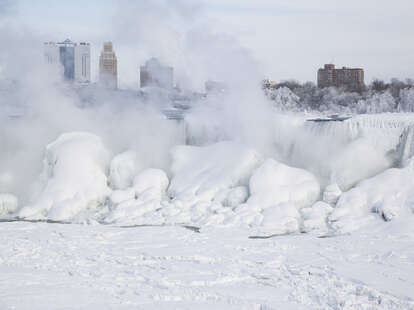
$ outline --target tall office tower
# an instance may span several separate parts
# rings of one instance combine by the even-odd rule
[[[90,82],[90,47],[89,43],[84,43],[76,44],[68,39],[63,42],[56,43],[52,42],[48,42],[44,43],[44,50],[45,62],[49,64],[60,64],[62,67],[64,79],[69,81],[86,82]]]
[[[65,79],[68,80],[74,80],[75,74],[75,45],[77,45],[68,39],[66,39],[66,40],[57,44],[59,48],[59,55],[60,63],[62,64],[63,68],[63,74]]]
[[[74,56],[75,62],[74,69],[75,75],[74,77],[76,82],[84,83],[86,82],[90,82],[91,78],[90,54],[90,44],[88,43],[82,42],[80,43],[75,45],[75,58]]]
[[[104,42],[103,49],[100,55],[99,62],[99,82],[103,87],[111,89],[117,89],[117,58],[115,52],[113,51],[113,47],[112,42]]]
[[[140,86],[141,88],[150,86],[154,87],[158,87],[168,89],[173,89],[173,68],[171,67],[161,65],[159,61],[155,58],[152,58],[146,62],[145,65],[140,67]]]

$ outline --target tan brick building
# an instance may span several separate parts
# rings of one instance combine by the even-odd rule
[[[320,68],[318,71],[318,88],[331,87],[342,87],[350,91],[360,92],[363,91],[365,86],[364,81],[364,70],[360,68],[348,68],[344,67],[341,69],[336,69],[334,64],[325,64],[324,68]]]
[[[117,89],[118,84],[117,79],[117,58],[115,52],[113,51],[113,47],[112,42],[105,42],[102,51],[100,55],[99,64],[99,81],[102,86],[106,88],[113,89]]]

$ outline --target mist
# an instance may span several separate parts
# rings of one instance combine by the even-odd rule
[[[93,104],[85,104],[78,91],[64,81],[60,71],[45,65],[43,58],[43,41],[47,40],[44,36],[4,18],[1,24],[0,44],[8,47],[0,52],[1,95],[0,102],[2,121],[0,125],[0,192],[13,193],[24,203],[31,199],[31,188],[41,171],[45,146],[64,132],[77,131],[87,131],[100,136],[113,156],[124,151],[133,150],[138,154],[141,167],[155,167],[167,170],[170,158],[169,151],[174,145],[185,143],[184,124],[166,119],[160,110],[163,105],[156,101],[144,101],[137,96],[139,65],[152,56],[158,57],[161,61],[174,67],[175,81],[182,89],[203,90],[205,80],[223,81],[231,91],[208,99],[196,105],[189,114],[187,130],[197,130],[193,124],[217,124],[219,133],[215,138],[205,141],[211,143],[225,139],[242,141],[256,146],[268,153],[273,133],[265,124],[271,121],[269,117],[270,108],[258,85],[262,77],[257,63],[249,51],[228,34],[211,32],[207,19],[203,17],[203,7],[186,1],[173,2],[163,1],[142,1],[121,3],[115,12],[110,34],[114,40],[120,66],[129,70],[121,70],[120,86],[131,91],[124,95],[109,92],[98,87],[91,88],[89,95],[95,99]],[[1,14],[6,17],[17,13],[9,1],[2,1]],[[93,46],[98,50],[102,46]]]

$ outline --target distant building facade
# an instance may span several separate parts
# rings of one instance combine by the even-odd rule
[[[113,51],[113,47],[112,42],[105,42],[99,60],[99,82],[103,87],[111,89],[117,89],[118,84],[117,79],[117,58],[115,52]]]
[[[344,67],[341,69],[336,69],[334,64],[325,64],[323,68],[318,69],[318,88],[333,87],[343,87],[350,91],[362,92],[365,86],[364,79],[364,70],[360,68],[348,68]]]
[[[46,63],[51,64],[62,65],[64,79],[69,81],[86,82],[90,82],[90,44],[84,42],[77,44],[68,39],[60,43],[48,42],[44,43],[44,54]]]
[[[90,44],[85,42],[81,42],[81,43],[75,45],[75,72],[74,70],[75,76],[75,81],[80,82],[85,82],[87,83],[91,81],[91,73],[90,50]]]
[[[140,88],[149,87],[158,87],[168,89],[173,89],[173,69],[174,68],[162,65],[156,58],[152,58],[146,62],[145,65],[140,67]]]

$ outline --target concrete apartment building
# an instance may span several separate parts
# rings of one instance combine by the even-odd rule
[[[360,68],[350,68],[344,67],[341,69],[336,69],[334,64],[325,64],[324,67],[319,69],[317,78],[318,80],[318,88],[331,87],[342,87],[349,91],[362,92],[365,86],[364,79],[364,70]]]
[[[48,42],[44,43],[44,54],[46,63],[53,65],[62,65],[63,75],[65,80],[78,82],[82,83],[86,82],[90,82],[90,77],[91,73],[90,68],[90,44],[84,42],[77,44],[68,39],[64,41],[56,43],[54,42]]]
[[[145,65],[140,67],[140,88],[149,87],[157,87],[167,89],[173,89],[173,69],[174,68],[162,65],[156,58],[152,58],[146,62]]]
[[[118,85],[117,68],[117,58],[115,52],[113,51],[113,47],[112,42],[104,42],[103,49],[100,55],[99,62],[99,84],[105,88],[112,89],[117,89]]]

